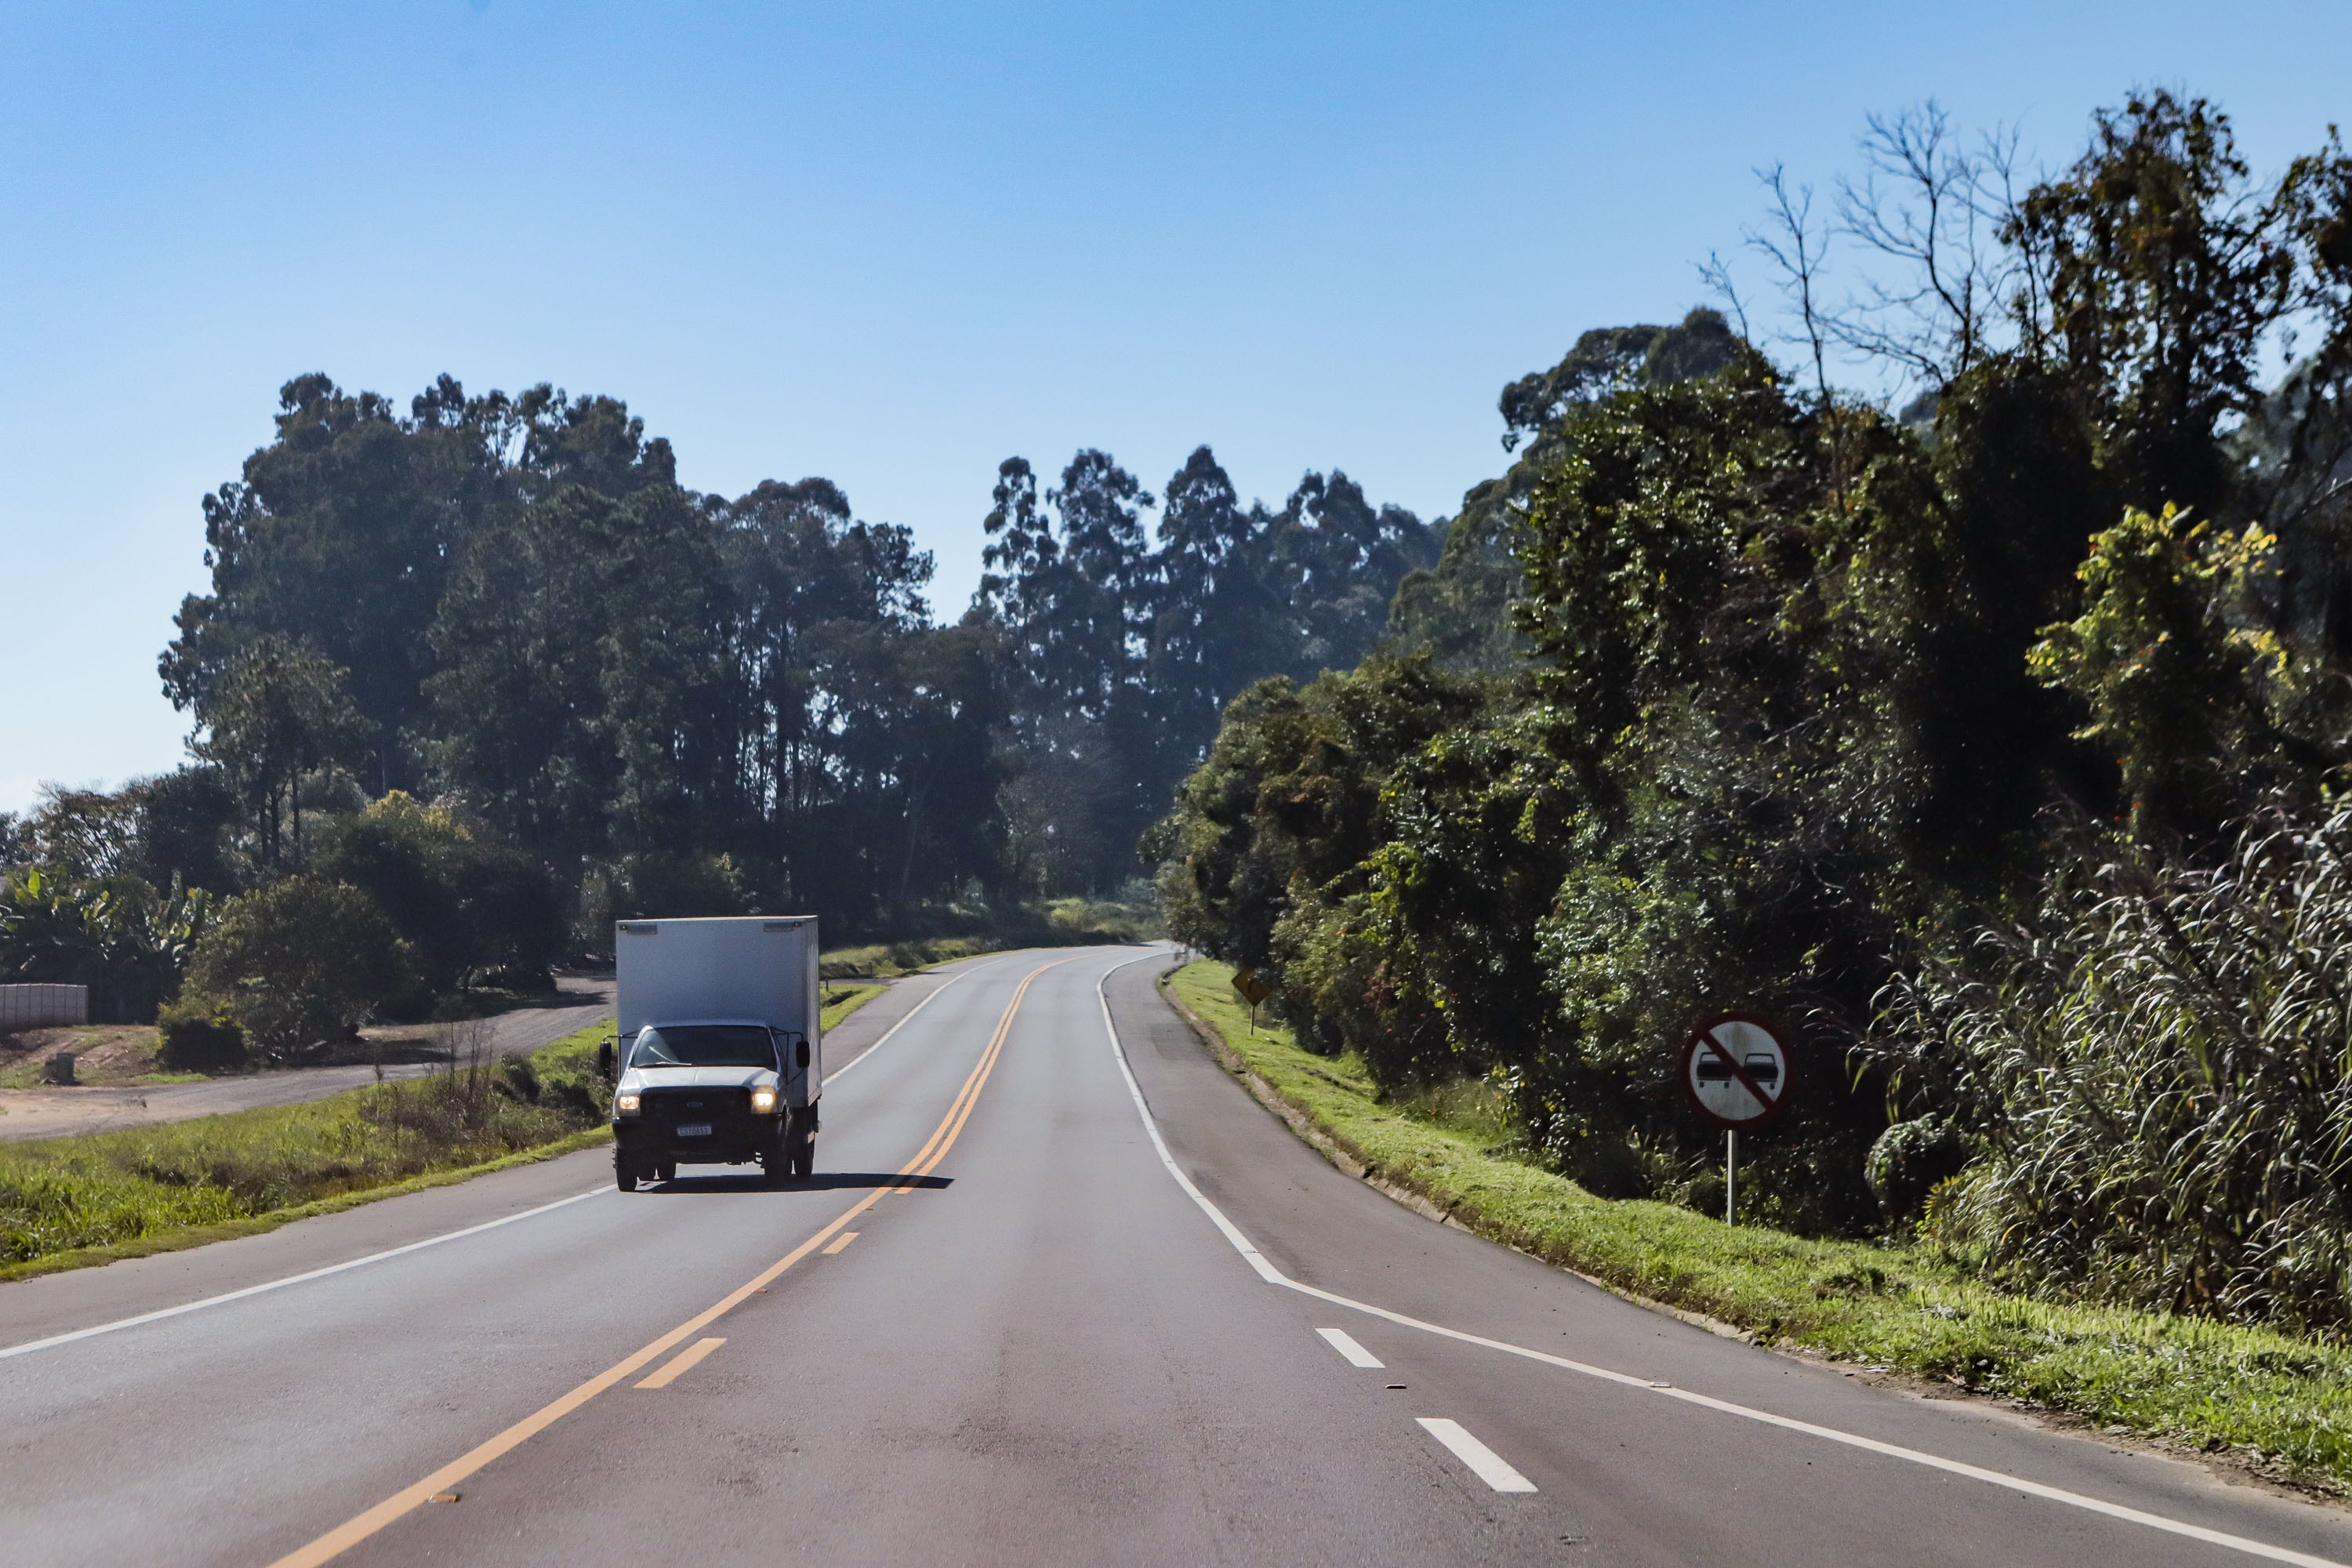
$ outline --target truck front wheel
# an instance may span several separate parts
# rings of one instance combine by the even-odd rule
[[[614,1169],[617,1187],[620,1192],[628,1193],[635,1191],[639,1184],[639,1174],[635,1162],[625,1153],[616,1150],[614,1157]]]

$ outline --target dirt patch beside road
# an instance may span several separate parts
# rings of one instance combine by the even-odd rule
[[[158,1035],[153,1025],[85,1025],[38,1028],[0,1037],[0,1088],[20,1089],[35,1087],[43,1061],[60,1052],[72,1052],[76,1058],[76,1078],[80,1082],[97,1084],[128,1083],[157,1073]]]
[[[232,1111],[305,1102],[377,1080],[379,1069],[362,1054],[358,1061],[179,1081],[66,1087],[0,1088],[0,1143],[76,1135]],[[611,1014],[614,984],[608,979],[562,978],[561,1005],[520,1008],[479,1021],[491,1057],[524,1056]],[[387,1080],[425,1076],[439,1068],[442,1058],[421,1048],[432,1032],[420,1026],[390,1031],[400,1043],[386,1042],[381,1076]],[[142,1031],[152,1044],[155,1031],[145,1026]]]

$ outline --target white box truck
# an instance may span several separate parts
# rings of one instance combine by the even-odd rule
[[[672,1180],[679,1163],[759,1163],[772,1183],[811,1173],[823,1079],[817,921],[814,917],[748,917],[616,921],[616,1036],[605,1047],[614,1089],[614,1169],[619,1189],[632,1192],[643,1182]]]

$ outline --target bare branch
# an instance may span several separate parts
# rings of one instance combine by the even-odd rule
[[[1827,252],[1828,232],[1816,232],[1811,216],[1813,191],[1810,185],[1790,188],[1783,165],[1754,171],[1771,197],[1766,228],[1744,230],[1746,244],[1771,261],[1781,276],[1781,290],[1797,308],[1803,331],[1802,340],[1810,348],[1816,374],[1817,391],[1825,407],[1831,400],[1826,371],[1827,326],[1816,297],[1822,266]]]
[[[1984,133],[1980,153],[1986,174],[1982,190],[1989,219],[2009,261],[2002,278],[2010,314],[2035,357],[2043,354],[2053,329],[2048,310],[2052,264],[2043,238],[2023,217],[2023,199],[2018,189],[2021,176],[2019,163],[2020,133],[2014,126]]]
[[[2011,265],[2000,240],[2012,205],[2007,183],[2015,141],[1995,132],[1975,153],[1961,149],[1948,114],[1934,100],[1891,116],[1871,115],[1860,146],[1866,170],[1859,183],[1842,177],[1837,194],[1842,232],[1899,267],[1895,279],[1871,279],[1862,295],[1828,319],[1829,334],[1843,346],[1871,358],[1892,361],[1939,390],[1983,357]]]
[[[1707,260],[1696,268],[1703,283],[1726,303],[1737,323],[1739,335],[1743,341],[1752,341],[1747,310],[1727,268],[1717,252],[1710,251]]]

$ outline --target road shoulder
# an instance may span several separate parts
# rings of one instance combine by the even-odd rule
[[[245,1220],[43,1259],[14,1279],[0,1279],[0,1348],[251,1287],[527,1211],[564,1196],[612,1184],[604,1133],[591,1131],[572,1147],[530,1152],[482,1167],[441,1173],[377,1190]],[[859,1058],[926,999],[960,975],[998,955],[980,956],[894,981],[826,1034],[829,1075]]]
[[[281,1221],[264,1232],[0,1284],[0,1349],[216,1296],[342,1263],[542,1206],[558,1199],[611,1185],[609,1155],[598,1145],[483,1174],[453,1173],[443,1185],[397,1192],[341,1211]]]
[[[2122,1310],[2024,1301],[1969,1281],[1914,1274],[1901,1250],[1813,1241],[1648,1204],[1607,1204],[1563,1180],[1485,1153],[1443,1130],[1380,1106],[1275,1029],[1241,1041],[1238,1005],[1226,1029],[1203,1016],[1224,999],[1193,983],[1188,1003],[1163,976],[1158,991],[1229,1076],[1335,1167],[1421,1216],[1491,1239],[1631,1303],[1915,1399],[1967,1405],[2056,1434],[2195,1464],[2229,1483],[2336,1505],[2352,1479],[2352,1448],[2341,1414],[2352,1405],[2352,1383],[2293,1370],[2315,1361],[2352,1364],[2343,1350],[2282,1334]]]

